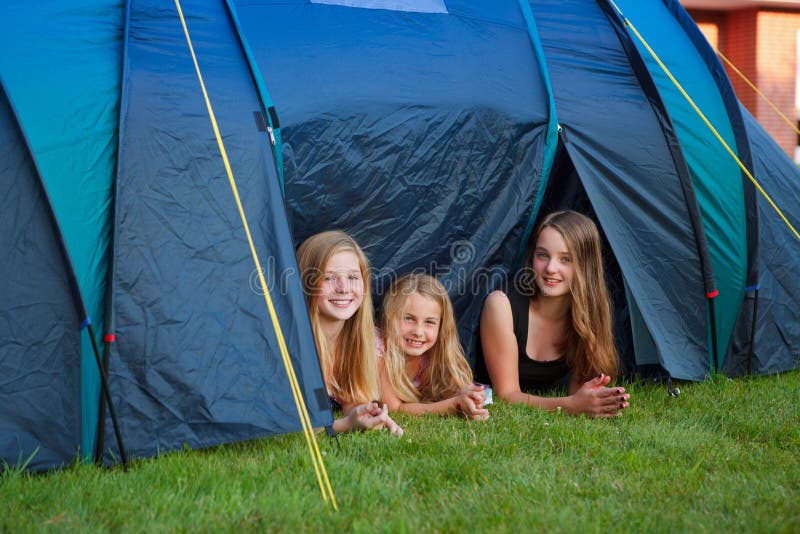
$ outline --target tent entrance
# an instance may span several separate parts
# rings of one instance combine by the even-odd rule
[[[535,228],[548,213],[560,210],[573,210],[586,215],[596,222],[600,232],[606,279],[612,301],[612,308],[614,316],[614,336],[625,373],[661,374],[663,370],[660,364],[655,342],[644,321],[642,314],[629,289],[617,260],[574,165],[563,143],[559,143],[552,171],[536,221]]]

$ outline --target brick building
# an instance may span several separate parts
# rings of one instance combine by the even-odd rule
[[[797,124],[800,112],[800,1],[762,0],[680,0],[683,5],[694,19],[711,44],[719,50],[779,108],[781,112]],[[728,73],[738,97],[762,125],[791,157],[800,163],[800,150],[797,132],[790,126],[732,70],[726,66]]]

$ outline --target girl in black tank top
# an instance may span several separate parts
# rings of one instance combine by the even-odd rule
[[[513,329],[517,344],[520,390],[540,393],[555,388],[567,387],[567,380],[569,369],[563,355],[557,359],[546,361],[535,360],[528,356],[526,348],[528,337],[529,309],[530,297],[521,293],[516,288],[512,288],[506,293],[510,303],[513,320]],[[479,381],[487,383],[491,382],[483,357],[483,353],[479,342],[476,369],[476,376]]]
[[[515,284],[526,278],[533,283],[511,288],[505,293],[496,291],[487,297],[481,319],[480,349],[475,374],[483,381],[490,381],[498,398],[551,410],[562,409],[569,413],[606,417],[617,415],[628,405],[629,395],[620,387],[607,387],[618,370],[618,360],[612,334],[611,308],[604,279],[599,232],[592,220],[574,211],[550,213],[537,229],[523,275],[514,278]],[[569,374],[569,395],[564,397],[539,397],[539,392],[562,384]]]

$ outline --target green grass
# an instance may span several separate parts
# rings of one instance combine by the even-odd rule
[[[397,417],[407,432],[399,441],[383,431],[340,436],[339,447],[322,434],[318,437],[340,510],[335,513],[323,503],[301,434],[197,451],[188,451],[135,462],[128,473],[81,464],[39,476],[12,469],[0,475],[0,531],[78,530],[99,531],[402,531],[526,532],[530,531],[721,532],[800,532],[800,371],[777,376],[744,380],[715,379],[701,384],[683,384],[680,398],[669,398],[663,385],[639,381],[628,385],[633,404],[621,418],[597,420],[536,411],[502,403],[494,404],[490,421],[470,423],[462,419]]]

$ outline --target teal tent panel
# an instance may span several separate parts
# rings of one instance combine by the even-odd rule
[[[747,274],[746,220],[741,171],[735,161],[637,38],[632,36],[654,79],[674,125],[691,173],[707,236],[713,269],[719,292],[716,302],[717,321],[716,325],[721,365],[738,314]],[[667,67],[732,150],[736,151],[735,139],[726,108],[713,77],[691,41],[666,7],[659,1],[621,0],[618,4],[624,15],[634,26]]]
[[[102,330],[110,226],[111,186],[116,165],[118,105],[121,70],[121,41],[124,13],[120,0],[85,0],[78,5],[67,2],[4,2],[3,16],[0,20],[0,73],[14,102],[23,129],[28,137],[67,247],[87,309],[97,332]],[[84,332],[82,342],[81,382],[82,386],[82,448],[85,455],[91,454],[96,428],[99,393],[99,378],[88,335]]]

